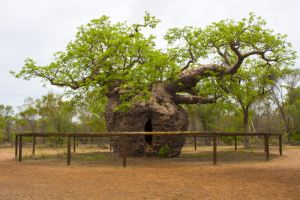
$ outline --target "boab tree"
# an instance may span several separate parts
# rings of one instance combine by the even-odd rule
[[[147,36],[142,32],[155,27],[160,21],[146,12],[143,24],[112,23],[107,16],[102,16],[79,28],[75,39],[68,44],[65,51],[56,53],[53,62],[46,66],[39,66],[31,59],[26,59],[24,68],[14,76],[29,79],[38,77],[48,81],[53,85],[71,88],[77,94],[84,94],[93,93],[107,99],[107,104],[105,113],[108,131],[180,131],[187,130],[188,124],[188,117],[186,112],[180,104],[197,104],[214,103],[222,94],[217,84],[213,87],[205,87],[213,83],[231,80],[225,77],[234,76],[247,60],[254,59],[267,63],[266,67],[280,70],[282,66],[290,66],[293,62],[296,53],[291,49],[291,44],[287,42],[285,35],[277,34],[266,28],[264,20],[252,14],[247,18],[239,21],[229,20],[221,21],[208,26],[203,29],[191,27],[169,29],[164,38],[168,44],[167,49],[158,49],[155,44],[155,38],[152,34]],[[184,142],[184,137],[155,137],[148,136],[130,138],[128,154],[137,156],[145,153],[145,144],[151,144],[155,153],[163,146],[168,145],[170,150],[169,155],[171,157],[179,155]],[[115,139],[113,143],[113,150],[118,153],[120,149],[119,140]],[[213,60],[212,64],[199,64],[208,60]]]

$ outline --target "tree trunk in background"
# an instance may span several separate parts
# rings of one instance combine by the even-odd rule
[[[283,111],[282,113],[280,108],[279,110],[280,110],[282,120],[284,124],[285,132],[287,133],[287,137],[289,144],[291,140],[291,135],[292,131],[291,128],[290,119]]]
[[[273,101],[277,104],[277,108],[278,107],[283,121],[285,126],[286,131],[288,135],[288,142],[290,142],[291,138],[291,132],[290,123],[290,119],[288,115],[286,113],[285,109],[284,104],[281,105],[279,101],[276,99]]]
[[[196,131],[196,117],[194,116],[193,115],[190,119],[190,130],[192,131]]]
[[[106,116],[107,128],[109,132],[116,131],[188,131],[188,116],[185,110],[174,102],[174,95],[169,92],[163,84],[153,87],[151,97],[147,102],[136,104],[126,112],[113,111],[120,103],[118,94],[110,94],[106,111]],[[168,145],[170,149],[168,153],[168,157],[174,157],[179,156],[180,153],[185,141],[185,137],[181,136],[139,136],[127,137],[127,156],[144,156],[146,144],[152,145],[154,155],[157,155],[160,149],[166,145]],[[120,155],[121,151],[121,144],[119,138],[113,138],[112,143],[113,151]]]
[[[206,120],[202,119],[202,123],[203,129],[204,131],[208,131],[208,127],[207,122]],[[212,138],[210,137],[204,137],[205,143],[206,145],[210,145],[211,144]]]

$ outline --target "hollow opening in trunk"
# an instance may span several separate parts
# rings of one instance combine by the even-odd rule
[[[151,119],[149,119],[146,123],[144,129],[145,132],[152,132],[152,126]],[[150,145],[152,145],[152,135],[145,135],[145,142]]]

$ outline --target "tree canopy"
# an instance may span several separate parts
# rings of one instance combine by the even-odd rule
[[[293,65],[297,53],[292,49],[292,45],[287,40],[287,36],[266,28],[266,21],[250,12],[249,17],[238,20],[224,20],[213,23],[203,28],[187,26],[182,28],[172,28],[168,30],[164,38],[169,45],[164,49],[157,48],[155,42],[155,35],[146,36],[144,29],[156,27],[160,20],[146,12],[143,23],[130,25],[126,22],[112,23],[108,16],[103,16],[79,27],[75,39],[68,44],[65,51],[60,51],[54,54],[54,60],[48,65],[39,67],[33,59],[26,59],[25,64],[20,72],[13,74],[18,78],[30,79],[38,77],[49,82],[53,85],[70,88],[84,94],[96,91],[102,98],[114,94],[118,94],[123,102],[135,102],[149,97],[149,93],[156,84],[165,83],[169,89],[175,96],[175,100],[178,104],[205,103],[214,102],[220,95],[221,91],[220,82],[234,80],[230,78],[241,70],[241,74],[247,75],[253,73],[254,68],[264,73],[263,80],[267,82]],[[210,64],[201,64],[209,60]]]

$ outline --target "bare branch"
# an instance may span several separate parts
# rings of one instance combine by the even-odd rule
[[[221,52],[220,46],[218,47],[216,47],[217,52],[224,60],[226,65],[230,66],[231,65],[229,59],[228,60],[226,49],[224,53]]]
[[[277,58],[271,59],[266,57],[266,53],[270,50],[260,51],[262,50],[257,50],[251,51],[247,53],[243,54],[238,50],[238,45],[232,44],[230,44],[230,47],[232,51],[236,54],[237,58],[237,60],[235,64],[230,68],[226,71],[226,74],[232,74],[236,73],[238,69],[239,69],[243,62],[245,58],[246,58],[253,55],[257,55],[262,56],[260,57],[268,63],[271,62],[277,62],[278,60]]]
[[[187,62],[187,64],[180,70],[182,71],[186,70],[190,65],[190,64],[194,63],[194,59],[193,58]]]
[[[181,70],[182,71],[186,70],[190,65],[191,64],[195,62],[195,58],[193,53],[191,49],[191,45],[192,46],[189,41],[187,37],[185,36],[183,36],[187,43],[189,47],[188,50],[189,56],[190,54],[190,59],[187,63]]]
[[[239,46],[237,44],[233,43],[230,44],[230,49],[236,54],[238,58],[242,58],[243,57],[239,50],[238,51]]]

